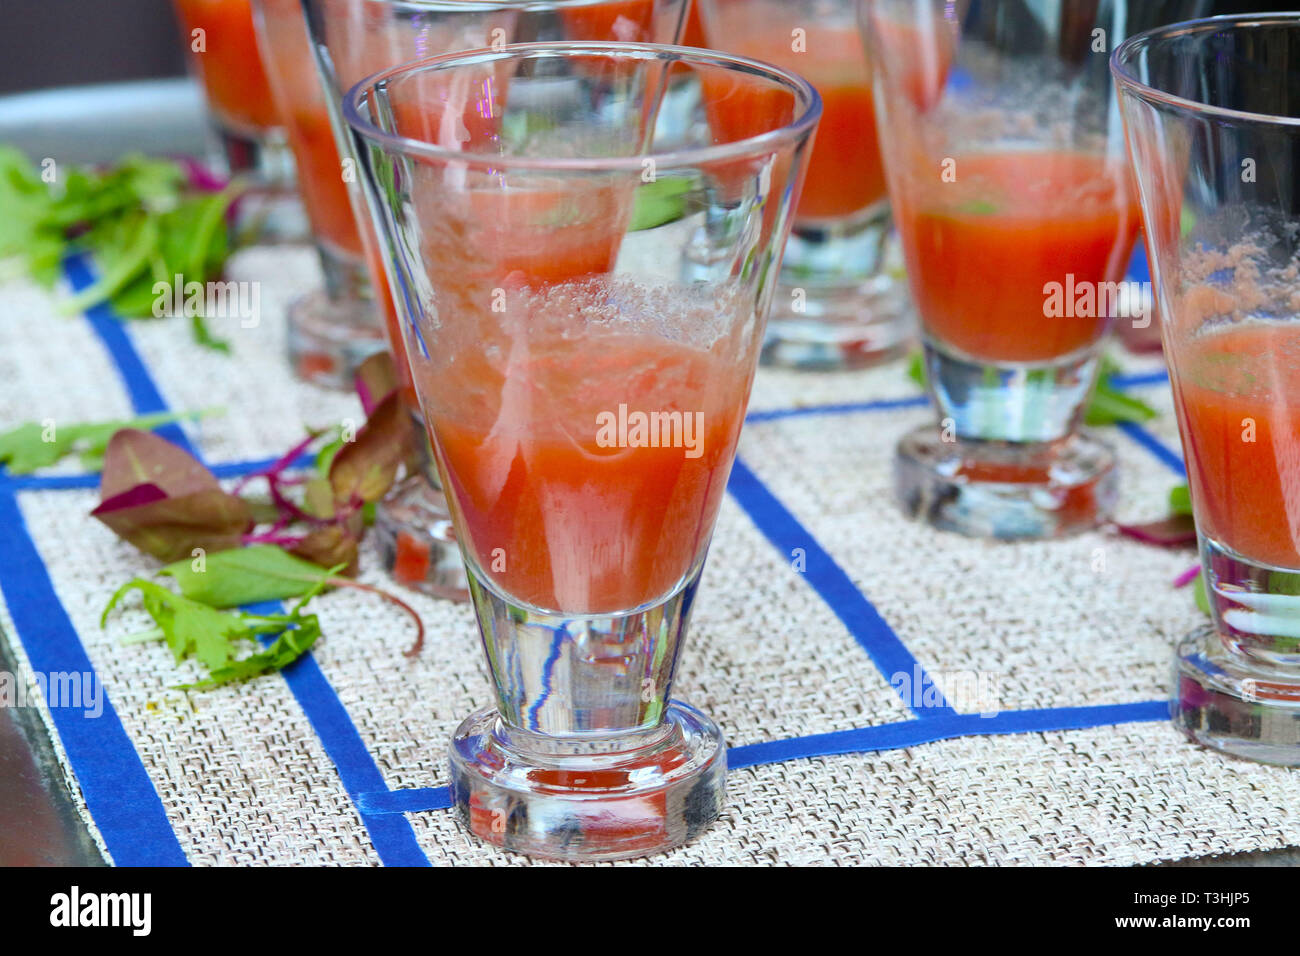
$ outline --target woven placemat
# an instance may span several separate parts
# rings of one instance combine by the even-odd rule
[[[931,414],[900,366],[866,372],[812,375],[761,370],[674,694],[711,714],[732,745],[727,807],[721,820],[694,844],[641,863],[1036,863],[1129,864],[1300,845],[1300,809],[1291,772],[1227,759],[1186,744],[1164,718],[1171,644],[1199,621],[1189,593],[1170,586],[1194,557],[1143,546],[1104,530],[1059,542],[1010,545],[966,540],[907,522],[890,501],[890,464],[896,437]],[[402,591],[430,629],[424,654],[408,661],[409,622],[382,602],[345,590],[316,599],[325,635],[311,656],[277,677],[189,696],[167,689],[179,674],[161,646],[119,646],[116,638],[144,620],[129,614],[103,632],[98,615],[116,586],[156,566],[89,517],[98,481],[69,462],[33,478],[0,477],[0,620],[26,673],[93,670],[107,694],[102,715],[40,704],[76,802],[105,854],[117,864],[529,864],[466,836],[447,809],[445,743],[459,719],[490,700],[487,677],[469,608]],[[231,479],[294,445],[305,425],[322,426],[361,416],[354,398],[288,380],[283,306],[319,281],[310,251],[259,247],[232,259],[230,278],[261,282],[261,322],[254,328],[217,328],[234,346],[229,358],[196,347],[183,321],[120,323],[102,310],[74,320],[56,315],[54,296],[22,281],[0,287],[0,422],[98,420],[152,410],[224,407],[226,412],[171,432]],[[1180,473],[1175,425],[1158,360],[1127,360],[1128,385],[1163,412],[1148,428],[1106,429],[1123,462],[1122,519],[1158,518]],[[362,580],[393,588],[368,551]],[[926,674],[945,694],[925,699]]]

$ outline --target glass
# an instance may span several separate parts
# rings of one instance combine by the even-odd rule
[[[254,0],[254,12],[262,58],[297,168],[299,188],[322,266],[325,288],[300,297],[289,305],[287,341],[291,366],[298,377],[331,388],[352,389],[356,368],[372,353],[385,347],[384,330],[375,301],[345,177],[356,172],[343,165],[330,119],[326,96],[317,69],[300,0]]]
[[[690,839],[715,819],[723,798],[726,757],[722,734],[706,716],[668,696],[752,385],[782,251],[820,106],[814,89],[794,74],[731,56],[648,44],[527,44],[433,59],[389,70],[353,88],[346,102],[404,314],[408,353],[470,578],[472,596],[497,702],[469,717],[454,734],[450,753],[453,797],[468,828],[483,839],[522,853],[577,860],[614,859],[660,851]],[[708,100],[722,95],[755,105],[742,135],[710,128]],[[713,252],[705,265],[696,253],[702,240]],[[688,98],[696,104],[688,122],[679,121]]]
[[[360,80],[383,69],[424,56],[501,45],[519,40],[636,40],[671,42],[680,35],[686,0],[530,0],[524,3],[484,0],[301,0],[330,109],[345,157],[355,158],[339,112],[342,94]],[[431,593],[464,599],[467,595],[465,574],[454,539],[450,514],[430,455],[426,456],[422,473],[406,479],[380,504],[374,529],[382,556],[398,581]],[[418,430],[424,434],[396,306],[384,270],[376,234],[359,187],[350,190],[361,228],[361,237],[394,358]]]
[[[896,493],[905,512],[942,529],[1000,539],[1052,538],[1090,528],[1106,518],[1115,503],[1117,485],[1113,450],[1078,426],[1099,365],[1100,348],[1123,295],[1123,280],[1138,232],[1140,216],[1128,166],[1106,52],[1126,23],[1119,5],[1088,0],[945,2],[938,0],[865,0],[861,16],[870,47],[890,194],[922,333],[926,374],[940,422],[913,430],[900,441],[895,462]]]
[[[1300,194],[1296,193],[1300,152],[1300,15],[1258,16],[1185,23],[1136,36],[1116,50],[1113,61],[1144,213],[1199,542],[1202,571],[1214,623],[1190,635],[1177,649],[1172,714],[1175,724],[1192,739],[1225,752],[1271,763],[1300,766],[1300,299]]]
[[[696,0],[709,46],[773,63],[806,76],[820,92],[824,111],[795,225],[785,253],[780,287],[769,323],[764,362],[777,365],[821,369],[865,367],[898,357],[913,339],[914,329],[906,285],[886,268],[886,247],[892,225],[880,153],[870,71],[856,19],[856,0]],[[709,120],[718,125],[735,120],[739,104],[718,103]]]
[[[182,31],[190,70],[203,88],[227,173],[246,187],[236,206],[236,232],[245,239],[300,239],[305,233],[302,209],[294,192],[295,170],[258,46],[251,0],[172,0]]]

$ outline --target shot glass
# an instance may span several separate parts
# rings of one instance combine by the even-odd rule
[[[255,34],[252,0],[173,0],[191,72],[203,89],[226,173],[247,187],[236,204],[235,233],[245,240],[298,240],[304,237],[308,228],[295,189],[295,168]]]
[[[367,356],[386,347],[383,322],[373,293],[358,224],[349,195],[348,178],[355,178],[355,169],[342,163],[329,112],[326,94],[318,72],[300,0],[253,0],[254,20],[270,87],[297,167],[299,191],[309,219],[324,278],[324,290],[308,293],[289,304],[287,345],[291,367],[299,378],[332,388],[351,389],[356,369]]]
[[[1049,0],[1034,4],[1005,0],[953,4],[934,0],[863,0],[862,21],[869,45],[890,196],[920,322],[927,380],[940,420],[907,434],[898,445],[895,468],[896,493],[905,512],[938,527],[972,536],[1006,539],[1051,538],[1094,527],[1112,510],[1117,488],[1114,453],[1105,442],[1078,428],[1096,375],[1101,345],[1117,309],[1140,221],[1107,61],[1124,19],[1091,0]]]
[[[387,70],[353,88],[344,104],[383,232],[417,389],[453,514],[497,701],[462,722],[450,743],[451,791],[464,824],[479,838],[522,853],[574,860],[615,859],[661,851],[693,838],[715,818],[724,799],[724,737],[706,715],[670,698],[674,675],[753,381],[781,258],[821,104],[808,82],[776,67],[710,51],[640,44],[534,43],[429,59]],[[719,90],[759,104],[744,138],[731,138],[707,122],[707,98]],[[692,123],[667,117],[662,104],[685,81],[700,90]],[[701,226],[716,254],[706,269],[693,255]]]
[[[773,63],[808,77],[822,96],[824,113],[773,307],[763,361],[770,364],[811,369],[864,368],[897,357],[914,339],[914,322],[905,280],[887,268],[886,246],[892,226],[877,129],[871,74],[857,24],[856,0],[696,0],[709,46]],[[720,105],[710,121],[723,125],[734,120],[736,104]]]
[[[1269,763],[1300,766],[1300,284],[1300,200],[1294,187],[1300,174],[1300,82],[1293,66],[1300,46],[1300,14],[1208,19],[1161,28],[1134,37],[1117,48],[1112,61],[1139,186],[1200,547],[1202,573],[1213,622],[1190,635],[1176,648],[1171,712],[1175,725],[1192,740],[1227,753]]]
[[[383,69],[424,56],[537,40],[622,40],[673,42],[679,37],[685,17],[686,0],[528,0],[524,3],[486,0],[301,0],[344,161],[355,159],[340,109],[343,92],[360,80]],[[465,574],[456,545],[446,499],[429,453],[421,473],[403,480],[377,509],[374,531],[386,563],[399,581],[437,595],[467,598]],[[378,237],[359,185],[350,192],[387,336],[418,431],[425,435],[406,355],[401,321],[383,265]]]

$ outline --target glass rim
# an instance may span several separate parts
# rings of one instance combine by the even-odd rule
[[[1156,27],[1131,36],[1122,41],[1112,53],[1109,66],[1119,89],[1152,105],[1160,105],[1218,118],[1285,126],[1300,126],[1300,118],[1235,109],[1202,102],[1162,90],[1140,80],[1129,67],[1136,51],[1157,42],[1185,36],[1221,31],[1228,28],[1239,30],[1272,27],[1300,28],[1300,12],[1270,14],[1238,14],[1195,19]]]
[[[542,171],[643,171],[645,159],[653,159],[657,167],[673,168],[739,158],[795,141],[814,128],[822,113],[822,99],[810,82],[795,73],[751,58],[705,49],[664,44],[584,41],[542,41],[442,54],[402,63],[377,72],[355,84],[343,97],[343,117],[354,134],[388,149],[422,158],[501,170]],[[781,82],[795,94],[797,107],[800,95],[804,96],[802,112],[778,128],[731,142],[664,152],[649,151],[627,156],[601,157],[527,157],[455,150],[385,131],[362,114],[362,105],[378,86],[401,75],[519,58],[548,53],[563,55],[626,54],[627,59],[682,61],[742,69]]]

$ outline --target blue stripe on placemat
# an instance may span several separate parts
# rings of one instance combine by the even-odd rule
[[[452,805],[452,801],[449,788],[445,786],[434,788],[413,788],[360,793],[355,796],[356,805],[363,812],[371,814],[396,814],[450,809]]]
[[[1126,389],[1152,387],[1169,383],[1169,376],[1167,370],[1163,368],[1152,372],[1128,374],[1114,374],[1108,380],[1110,385],[1119,389]]]
[[[49,707],[59,738],[77,777],[87,807],[115,864],[131,866],[183,866],[188,864],[149,775],[100,682],[98,690],[104,706],[99,717],[86,717],[80,708]],[[0,487],[0,587],[33,671],[44,674],[61,673],[94,674],[94,669],[33,542],[11,487]]]
[[[929,720],[911,720],[882,725],[731,747],[727,757],[729,770],[800,759],[897,749],[961,737],[1059,731],[1167,720],[1170,712],[1167,700],[1126,704],[1010,711],[987,717],[952,713]],[[356,806],[371,814],[397,814],[448,809],[452,805],[448,787],[389,790],[356,794]]]
[[[48,476],[34,475],[22,475],[10,476],[0,465],[0,478],[13,490],[42,490],[49,491],[97,488],[100,483],[100,472]],[[277,462],[278,457],[234,462],[208,466],[209,470],[219,479],[239,478],[265,470]],[[311,455],[303,455],[290,464],[289,469],[301,469],[310,467],[315,457]]]
[[[379,769],[362,741],[348,713],[310,653],[281,673],[335,765],[341,782],[348,793],[384,785]],[[171,411],[121,321],[106,304],[88,310],[86,316],[107,349],[126,386],[136,414]],[[381,860],[387,865],[429,865],[406,819],[362,817]],[[86,259],[73,257],[64,264],[73,288],[85,288],[95,280]],[[172,424],[155,430],[201,459],[181,429]],[[237,463],[244,474],[266,466],[270,461]],[[278,601],[258,606],[264,611],[273,607],[277,613],[283,610]],[[221,476],[231,476],[232,468],[218,466],[214,471]],[[81,780],[82,769],[74,761],[73,770]]]
[[[11,490],[40,490],[53,491],[97,488],[100,483],[100,473],[84,473],[60,476],[11,475],[0,465],[0,481]]]
[[[1121,422],[1117,426],[1129,437],[1148,451],[1170,470],[1180,476],[1186,477],[1186,468],[1181,456],[1140,425],[1133,422]]]
[[[92,328],[107,350],[126,388],[133,408],[138,415],[169,411],[167,404],[158,390],[141,357],[131,341],[123,321],[115,314],[106,302],[86,310],[85,314]],[[65,273],[74,290],[80,291],[93,285],[95,279],[86,255],[76,255],[65,260]],[[193,450],[183,430],[174,422],[155,429],[159,434],[189,451]]]
[[[803,758],[905,748],[947,739],[962,737],[1070,730],[1137,722],[1167,721],[1169,714],[1168,701],[1151,701],[1131,704],[1007,711],[990,717],[950,712],[929,720],[914,720],[826,734],[740,746],[728,751],[728,764],[731,769]]]
[[[917,683],[924,688],[932,683],[919,663],[875,608],[844,571],[746,464],[737,456],[727,488],[758,528],[788,561],[798,549],[803,552],[805,563],[804,577],[848,629],[851,635],[867,652],[886,681],[892,683],[897,675],[906,675],[905,688]],[[945,700],[941,706],[919,707],[900,687],[899,692],[904,703],[920,718],[933,719],[940,714],[955,713]]]
[[[389,866],[429,866],[429,860],[420,848],[408,820],[389,816],[377,817],[367,812],[356,802],[357,794],[369,790],[387,789],[381,772],[347,711],[312,655],[308,652],[280,672],[335,767],[341,782],[356,806],[381,861]],[[283,613],[283,605],[276,600],[248,606],[244,609],[254,613],[271,614]],[[261,638],[265,645],[274,641],[272,635]]]

